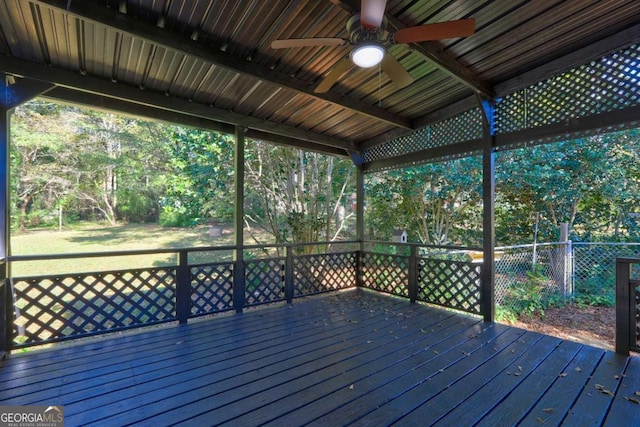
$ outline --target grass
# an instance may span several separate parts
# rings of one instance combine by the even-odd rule
[[[233,245],[234,239],[232,231],[226,227],[221,237],[210,237],[208,227],[204,226],[191,228],[167,228],[151,224],[126,224],[114,226],[102,226],[93,224],[77,227],[71,230],[56,231],[50,230],[36,230],[11,236],[11,255],[61,254],[159,249],[171,249],[210,246],[224,246]],[[151,255],[66,259],[51,261],[21,261],[12,263],[12,276],[19,277],[51,274],[117,270],[177,264],[177,254],[157,254]],[[201,257],[214,257],[216,261],[224,259],[231,259],[231,251],[197,254]],[[191,259],[190,263],[199,261]]]

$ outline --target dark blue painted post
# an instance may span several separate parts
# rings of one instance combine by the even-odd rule
[[[293,270],[294,266],[293,259],[293,248],[291,245],[287,245],[286,248],[285,260],[284,273],[285,296],[287,303],[292,303],[293,298],[294,294],[294,274]]]
[[[494,321],[495,303],[494,286],[495,272],[494,257],[495,235],[495,210],[494,206],[495,200],[495,108],[491,101],[479,100],[484,114],[483,133],[483,180],[482,184],[483,210],[483,264],[481,270],[481,308],[484,320],[490,322]]]
[[[618,258],[616,262],[616,318],[615,347],[616,353],[629,356],[631,344],[635,339],[635,298],[632,298],[630,286],[630,275],[631,263],[626,259]]]
[[[180,324],[186,324],[190,315],[191,305],[191,288],[190,271],[188,263],[188,253],[185,249],[179,252],[179,261],[176,274],[176,315]]]
[[[409,267],[408,282],[408,293],[411,303],[415,303],[418,295],[418,267],[419,269],[418,260],[418,247],[414,245],[411,245],[410,248]]]
[[[357,166],[356,173],[356,237],[359,242],[359,248],[356,252],[356,287],[363,287],[363,263],[362,263],[364,248],[365,233],[364,214],[364,200],[365,196],[364,191],[364,172],[361,166],[362,160],[358,158],[358,161],[354,160]]]
[[[10,263],[8,259],[10,255],[9,245],[10,225],[10,170],[9,166],[10,128],[10,116],[13,109],[25,102],[49,91],[56,86],[50,83],[23,78],[18,80],[8,75],[2,75],[0,86],[0,258],[3,262],[0,267],[2,271],[0,279],[0,320],[3,325],[0,329],[0,358],[1,360],[12,347],[13,319],[14,313],[12,292],[9,279],[11,274]]]
[[[235,259],[233,277],[233,305],[237,313],[242,312],[245,302],[245,283],[244,248],[243,226],[244,224],[244,169],[245,145],[244,128],[236,126],[235,138],[236,140],[235,165],[235,214],[234,218],[235,238]]]

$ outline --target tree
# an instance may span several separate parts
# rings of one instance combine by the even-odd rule
[[[165,225],[186,226],[200,224],[209,220],[225,220],[233,216],[233,168],[234,142],[231,136],[207,131],[174,127],[171,137],[171,149],[169,163],[170,172],[163,177],[166,188],[166,195],[161,198],[162,213],[161,220]]]
[[[346,226],[348,220],[353,217],[348,201],[354,190],[353,167],[352,162],[320,154],[270,145],[260,141],[248,141],[246,157],[246,190],[247,202],[245,207],[247,220],[262,227],[273,236],[276,243],[296,242],[332,241],[349,232]]]
[[[636,131],[594,136],[555,144],[531,147],[500,153],[497,164],[497,179],[496,232],[498,240],[505,244],[520,243],[531,240],[535,215],[540,212],[541,219],[539,237],[550,242],[558,239],[559,223],[567,222],[575,238],[592,239],[597,235],[620,235],[622,222],[637,206],[637,200],[640,188],[638,184],[636,159],[639,154]]]
[[[367,220],[373,227],[369,234],[388,241],[394,228],[407,229],[411,236],[416,236],[421,243],[438,245],[456,243],[474,244],[479,242],[481,226],[481,199],[482,173],[480,160],[477,156],[444,162],[429,164],[392,171],[372,177],[366,185],[367,203]]]
[[[73,184],[68,175],[69,161],[73,156],[69,147],[74,133],[73,122],[78,113],[76,109],[64,109],[60,106],[40,101],[34,101],[24,107],[17,108],[13,115],[11,141],[11,167],[12,187],[18,209],[18,219],[20,231],[25,231],[30,212],[42,210],[49,211],[71,191]]]

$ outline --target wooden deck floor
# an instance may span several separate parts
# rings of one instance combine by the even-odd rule
[[[64,405],[66,425],[221,425],[328,426],[347,425],[502,425],[640,425],[640,361],[637,357],[625,358],[603,350],[419,305],[368,291],[356,290],[332,295],[295,301],[293,305],[266,308],[171,328],[163,328],[44,351],[11,356],[0,370],[0,405]]]

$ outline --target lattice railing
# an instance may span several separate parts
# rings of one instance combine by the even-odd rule
[[[417,299],[474,312],[472,297],[475,289],[463,290],[463,285],[472,286],[472,272],[446,260],[429,260],[422,263],[422,273],[417,272],[417,250],[411,246],[395,245],[391,252],[410,253],[409,257],[392,253],[356,252],[353,242],[335,242],[330,244],[302,245],[280,245],[287,256],[246,260],[238,268],[238,262],[223,262],[189,265],[189,253],[206,251],[215,252],[216,248],[204,248],[152,251],[156,254],[178,254],[178,266],[14,278],[11,286],[15,318],[7,328],[13,339],[11,349],[172,321],[184,323],[191,318],[233,309],[240,311],[245,307],[285,300],[291,302],[293,298],[354,287],[361,283],[366,287],[395,295]],[[65,258],[121,256],[125,253],[60,255]],[[16,256],[14,261],[52,260],[52,256]],[[441,267],[440,261],[450,264],[431,278],[428,272]],[[420,274],[424,285],[421,294],[417,292],[417,278]],[[148,255],[150,251],[130,251],[127,255]],[[450,275],[448,282],[440,280],[442,275]],[[452,284],[450,291],[438,289]],[[295,251],[312,255],[295,255]]]
[[[53,277],[29,277],[12,279],[15,302],[14,342],[20,344],[55,341],[71,337],[87,336],[106,331],[119,330],[145,324],[152,324],[175,320],[175,268],[150,268],[146,269],[65,275]]]
[[[365,252],[362,255],[362,286],[371,289],[391,294],[405,297],[409,297],[409,284],[408,280],[409,274],[409,257],[404,256]]]
[[[245,262],[245,306],[250,306],[279,301],[285,300],[285,258],[269,258],[253,260]]]
[[[293,271],[294,279],[293,283],[294,291],[294,297],[309,295],[338,290],[356,286],[357,258],[355,252],[347,252],[343,253],[336,253],[317,255],[311,255],[295,257],[293,261]]]
[[[418,283],[417,300],[426,302],[476,314],[481,314],[481,296],[480,265],[469,262],[454,261],[442,259],[418,259]]]
[[[191,305],[190,316],[193,317],[233,309],[233,263],[220,263],[215,264],[195,266],[191,267]]]

